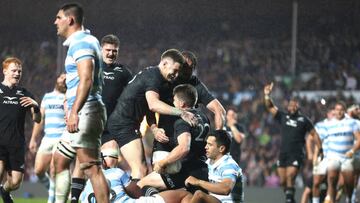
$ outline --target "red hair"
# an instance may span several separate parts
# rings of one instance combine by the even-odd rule
[[[3,70],[6,70],[8,68],[11,63],[13,63],[17,65],[21,66],[22,64],[21,60],[15,57],[9,57],[7,58],[3,61],[2,66]]]

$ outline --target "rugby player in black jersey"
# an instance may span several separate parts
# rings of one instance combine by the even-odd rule
[[[138,186],[143,189],[143,194],[151,195],[154,187],[161,190],[170,189],[185,188],[185,181],[190,175],[202,180],[208,181],[208,169],[206,163],[205,147],[206,143],[205,140],[210,128],[210,122],[206,115],[198,109],[195,109],[195,105],[197,100],[197,92],[195,88],[187,83],[182,85],[179,85],[174,88],[174,106],[194,113],[198,119],[198,123],[196,126],[192,126],[180,118],[175,121],[174,126],[174,136],[176,139],[176,145],[166,157],[154,163],[154,171],[143,178],[138,182]],[[165,169],[169,166],[180,161],[181,165],[181,170],[172,174],[171,173],[167,173]],[[190,186],[186,188],[192,193],[201,188]]]
[[[13,202],[10,192],[19,188],[24,176],[25,162],[25,137],[24,133],[25,117],[27,112],[31,112],[33,121],[40,123],[41,119],[41,115],[39,106],[30,92],[25,89],[25,88],[18,86],[22,73],[22,62],[17,58],[11,57],[4,60],[2,64],[4,79],[0,85],[0,163],[0,177],[3,177],[4,172],[7,171],[7,180],[4,184],[0,186],[0,193],[4,202],[5,203],[9,203]]]
[[[210,93],[208,89],[193,73],[197,65],[197,59],[194,53],[187,51],[183,51],[182,53],[184,56],[187,63],[184,67],[179,74],[179,78],[174,83],[164,87],[160,93],[160,99],[170,105],[174,104],[173,103],[173,95],[172,95],[174,87],[180,84],[190,84],[196,88],[198,94],[198,98],[196,106],[199,104],[203,105],[213,113],[214,113],[214,124],[215,129],[222,129],[224,126],[225,114],[225,110],[219,101]],[[173,135],[174,130],[173,129],[174,123],[178,118],[178,117],[167,115],[160,115],[159,119],[158,124],[151,124],[151,128],[155,138],[153,148],[153,162],[163,158],[167,153],[165,152],[170,152],[175,146],[176,140]]]
[[[125,87],[132,78],[132,74],[127,66],[119,63],[117,61],[119,50],[120,45],[120,41],[117,36],[110,34],[103,37],[101,41],[102,52],[103,60],[105,64],[103,71],[104,75],[104,84],[102,94],[102,98],[106,108],[107,114],[107,118],[109,118],[115,107],[118,99]],[[101,138],[102,144],[101,151],[107,167],[114,167],[117,165],[118,161],[119,148],[115,140],[114,141],[105,127],[103,134]]]
[[[162,54],[160,62],[158,66],[149,67],[139,72],[128,84],[122,93],[113,112],[110,116],[107,123],[107,127],[110,133],[118,143],[121,152],[131,169],[131,175],[133,180],[139,179],[145,176],[147,170],[145,162],[144,151],[139,130],[140,124],[143,119],[143,117],[151,112],[156,112],[162,114],[166,114],[179,116],[193,125],[197,124],[197,120],[194,114],[171,106],[165,103],[160,100],[160,89],[164,86],[169,84],[167,83],[173,81],[178,77],[179,71],[185,62],[183,55],[177,49],[171,49],[166,51]]]
[[[322,154],[322,147],[320,138],[315,129],[311,121],[299,111],[299,102],[294,98],[290,99],[287,108],[287,112],[280,111],[273,103],[270,97],[274,83],[272,83],[264,86],[264,100],[266,109],[273,115],[275,120],[279,122],[281,127],[281,136],[282,138],[279,158],[277,164],[278,168],[277,169],[280,179],[280,183],[284,190],[286,198],[286,203],[293,203],[295,202],[294,198],[295,190],[294,186],[296,177],[304,159],[304,154],[305,138],[307,134],[312,135],[321,154]]]

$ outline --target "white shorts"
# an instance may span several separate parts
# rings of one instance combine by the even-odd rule
[[[106,119],[105,108],[103,104],[99,102],[86,102],[80,112],[78,113],[79,117],[79,123],[78,125],[79,131],[75,133],[69,133],[66,129],[62,136],[60,140],[67,142],[71,147],[78,148],[82,148],[99,149],[101,143],[100,139],[105,125]]]
[[[340,158],[336,157],[332,158],[329,157],[327,167],[328,165],[328,170],[352,171],[354,170],[354,159],[352,158]]]
[[[135,203],[165,203],[164,199],[159,195],[152,195],[154,196],[140,197],[139,199],[135,200]]]
[[[60,137],[58,138],[53,138],[43,137],[43,138],[40,145],[37,153],[48,154],[52,154],[56,149],[58,143],[60,139]]]
[[[174,174],[179,172],[181,168],[181,161],[179,160],[174,163],[170,164],[166,166],[165,172],[169,174]],[[155,151],[154,153],[153,151],[153,156],[152,158],[153,164],[167,157],[170,152],[164,151]]]
[[[318,163],[318,164],[313,166],[313,175],[326,175],[327,169],[328,160],[329,159],[325,158]]]

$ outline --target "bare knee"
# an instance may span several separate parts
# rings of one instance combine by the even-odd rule
[[[20,187],[22,180],[21,178],[17,179],[19,178],[13,179],[15,178],[11,178],[10,180],[9,178],[8,184],[9,182],[9,186],[12,190],[16,190]]]
[[[203,199],[206,195],[205,193],[200,190],[198,190],[194,193],[193,198],[196,198],[194,199],[199,200]]]

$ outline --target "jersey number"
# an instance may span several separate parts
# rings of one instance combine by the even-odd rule
[[[199,124],[200,131],[199,135],[195,138],[195,141],[199,141],[203,142],[204,141],[207,134],[210,128],[210,127],[208,123],[204,123],[206,124]]]

